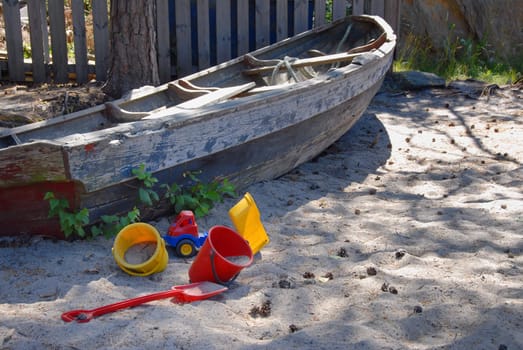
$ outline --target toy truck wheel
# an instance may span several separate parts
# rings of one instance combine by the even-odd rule
[[[176,248],[176,252],[178,256],[183,257],[185,258],[194,256],[196,253],[196,248],[194,244],[191,240],[187,239],[183,239],[177,244]]]

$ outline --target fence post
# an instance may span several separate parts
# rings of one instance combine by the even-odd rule
[[[107,74],[110,50],[109,41],[109,22],[107,8],[107,0],[92,0],[93,31],[95,46],[95,65],[96,81],[103,81],[107,80]]]
[[[288,37],[288,11],[287,0],[276,0],[276,41],[280,41]]]
[[[294,33],[295,35],[302,32],[306,31],[308,28],[308,0],[294,0]]]
[[[332,11],[332,21],[345,17],[346,13],[346,5],[345,0],[333,0]]]
[[[88,81],[88,64],[87,55],[86,32],[85,24],[84,5],[83,0],[71,0],[72,11],[73,29],[74,40],[75,62],[76,82],[81,84]]]
[[[375,15],[379,16],[383,18],[384,17],[384,13],[385,1],[383,0],[371,0],[370,13],[371,15]]]
[[[397,40],[399,40],[400,27],[401,5],[401,0],[387,0],[385,3],[384,15],[384,19],[388,22],[394,31],[396,36]]]
[[[255,24],[256,48],[264,47],[270,43],[270,0],[255,0]]]
[[[56,83],[68,83],[68,64],[67,51],[65,27],[64,0],[48,0],[49,23],[51,36],[52,58],[52,69],[54,76],[53,78]]]
[[[313,25],[314,27],[318,27],[324,25],[326,21],[326,11],[325,0],[315,0],[314,3],[314,20]]]
[[[209,0],[196,0],[197,6],[197,24],[195,25],[191,23],[191,28],[195,26],[197,30],[198,44],[198,60],[197,65],[199,70],[210,67],[210,29],[209,25],[210,21],[209,16]]]
[[[362,15],[364,12],[364,6],[365,0],[352,0],[352,14],[355,15]]]
[[[168,0],[156,0],[157,34],[157,46],[159,77],[161,84],[171,80],[170,38],[169,15],[169,4]]]
[[[21,30],[20,11],[19,0],[3,0],[4,21],[6,26],[5,30],[6,34],[8,55],[8,63],[9,79],[13,81],[25,81],[23,46]]]
[[[182,77],[192,72],[192,51],[191,28],[191,21],[190,0],[175,0],[176,42],[176,50],[177,56],[176,70],[177,77]]]
[[[221,63],[231,59],[231,0],[220,0],[216,2],[216,57],[217,63]]]
[[[41,83],[48,80],[47,64],[49,63],[47,20],[45,2],[34,1],[30,1],[27,3],[28,9],[28,14],[30,25],[30,35],[31,47],[32,65],[33,81],[37,83]]]
[[[249,1],[237,1],[237,29],[238,51],[238,57],[248,52],[250,47],[249,46]]]

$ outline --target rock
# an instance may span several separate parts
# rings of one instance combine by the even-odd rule
[[[291,324],[290,326],[289,324],[289,329],[290,333],[292,333],[297,332],[300,328],[293,324]]]
[[[375,276],[377,274],[377,270],[373,267],[367,267],[366,271],[369,276]]]
[[[292,287],[291,282],[287,280],[280,280],[278,283],[279,288],[286,289],[291,289]]]
[[[406,252],[405,250],[399,250],[395,252],[395,258],[399,260],[400,259],[401,259],[405,256]]]
[[[406,71],[404,72],[399,72],[393,73],[392,77],[396,84],[396,87],[402,90],[418,90],[428,88],[441,87],[445,87],[445,80],[437,75],[432,73],[417,71]]]

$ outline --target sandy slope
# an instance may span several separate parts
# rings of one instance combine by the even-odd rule
[[[64,323],[60,318],[61,312],[78,308],[90,308],[188,283],[187,272],[192,261],[171,257],[165,272],[148,277],[131,277],[120,270],[111,256],[112,241],[101,239],[83,242],[54,242],[37,238],[25,242],[2,240],[0,251],[0,349],[191,349],[313,349],[504,349],[523,349],[523,166],[523,89],[514,87],[497,91],[488,98],[469,98],[455,89],[431,90],[408,93],[380,92],[360,122],[323,155],[276,180],[260,183],[247,188],[256,200],[271,241],[253,265],[243,271],[228,292],[209,300],[179,306],[166,300],[100,317],[86,324]],[[231,199],[215,208],[212,216],[197,222],[205,230],[216,224],[231,225],[226,212],[237,200]],[[268,315],[255,317],[251,311],[264,304]],[[170,221],[166,218],[154,224],[163,232]]]

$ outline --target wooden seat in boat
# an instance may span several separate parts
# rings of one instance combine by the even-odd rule
[[[245,92],[257,85],[253,82],[248,83],[236,86],[220,88],[213,91],[206,91],[202,94],[195,93],[194,97],[188,100],[174,106],[166,108],[160,108],[151,112],[137,112],[127,111],[114,103],[108,102],[105,104],[107,113],[112,120],[119,122],[130,122],[145,119],[153,119],[164,116],[171,113],[176,113],[177,110],[181,111],[184,110],[200,108],[211,104],[221,102]]]

